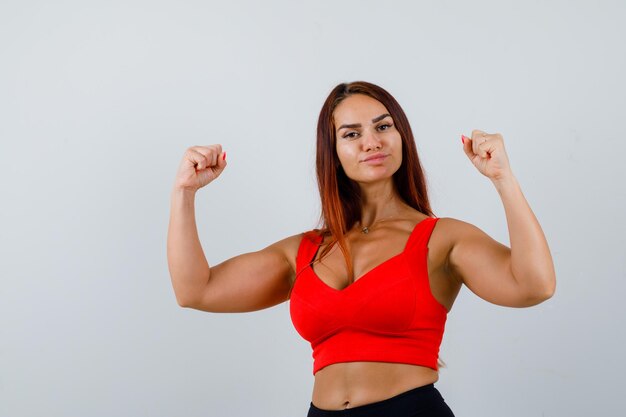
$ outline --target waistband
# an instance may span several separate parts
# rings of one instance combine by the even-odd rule
[[[421,386],[404,392],[392,397],[380,401],[342,410],[326,410],[318,408],[311,402],[307,417],[336,417],[340,416],[361,417],[376,417],[381,415],[381,412],[389,413],[394,411],[409,410],[416,405],[419,401],[425,401],[434,397],[442,399],[441,395],[432,383],[427,385]]]

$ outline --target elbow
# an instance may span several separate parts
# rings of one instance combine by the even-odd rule
[[[193,289],[188,286],[177,285],[173,280],[174,283],[173,288],[176,301],[178,305],[183,308],[195,308],[199,300],[200,295],[198,291]]]
[[[176,301],[179,307],[184,308],[194,308],[194,304],[190,297],[177,294],[176,295]]]
[[[544,284],[544,288],[543,293],[545,300],[552,298],[555,293],[556,289],[556,276],[554,272],[550,274],[543,280]]]
[[[554,276],[547,279],[543,280],[543,285],[532,291],[528,297],[528,304],[532,306],[532,305],[536,305],[548,300],[554,296],[556,288],[556,281]]]
[[[546,301],[552,297],[554,293],[555,292],[550,290],[546,290],[541,292],[537,292],[532,298],[531,296],[531,305],[536,305]]]
[[[177,303],[179,307],[184,308],[190,308],[190,305],[185,301],[184,301],[177,299]]]
[[[550,298],[552,298],[555,293],[556,289],[556,281],[554,280],[547,288],[545,292],[546,300]]]
[[[189,308],[190,306],[187,300],[181,299],[177,297],[176,300],[179,307],[184,308]]]

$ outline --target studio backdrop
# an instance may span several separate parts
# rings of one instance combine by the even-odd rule
[[[195,200],[198,231],[209,264],[214,265],[239,254],[259,250],[280,239],[317,227],[320,207],[314,168],[316,121],[324,99],[338,82],[363,80],[378,84],[394,95],[407,113],[426,174],[434,214],[472,223],[503,244],[510,245],[502,203],[493,185],[469,163],[459,138],[475,129],[501,134],[514,172],[549,241],[558,278],[555,297],[533,308],[515,309],[489,304],[464,287],[449,315],[440,355],[446,364],[436,385],[457,416],[622,416],[625,334],[621,304],[626,291],[625,154],[623,123],[626,106],[625,3],[617,1],[437,1],[264,1],[1,1],[0,9],[0,417],[219,416],[304,416],[311,400],[313,382],[311,348],[292,327],[288,301],[266,310],[237,314],[214,314],[182,308],[176,302],[167,267],[166,240],[173,180],[185,149],[195,145],[222,144],[229,166],[217,180],[199,191]]]

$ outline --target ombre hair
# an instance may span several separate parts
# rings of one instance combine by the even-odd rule
[[[418,155],[412,131],[406,115],[394,97],[381,87],[364,81],[338,84],[330,93],[322,107],[317,124],[317,139],[316,170],[321,203],[320,223],[322,236],[330,236],[328,243],[319,255],[321,260],[337,242],[345,259],[348,270],[349,284],[354,282],[354,272],[350,254],[344,236],[361,218],[362,210],[362,199],[359,184],[346,176],[336,151],[336,128],[333,115],[336,108],[344,99],[356,94],[369,96],[384,105],[391,116],[402,140],[402,164],[393,175],[393,182],[396,191],[404,202],[420,212],[432,217],[433,213],[428,199],[426,180]]]

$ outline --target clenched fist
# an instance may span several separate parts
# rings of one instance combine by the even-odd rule
[[[470,139],[462,134],[463,149],[470,160],[479,171],[493,181],[497,181],[512,176],[510,164],[505,150],[503,137],[500,133],[491,134],[478,130],[473,130]]]
[[[206,146],[194,146],[187,149],[183,157],[175,179],[174,188],[190,190],[194,192],[208,184],[219,176],[226,166],[226,153],[222,152],[222,148],[220,144],[215,144]]]

